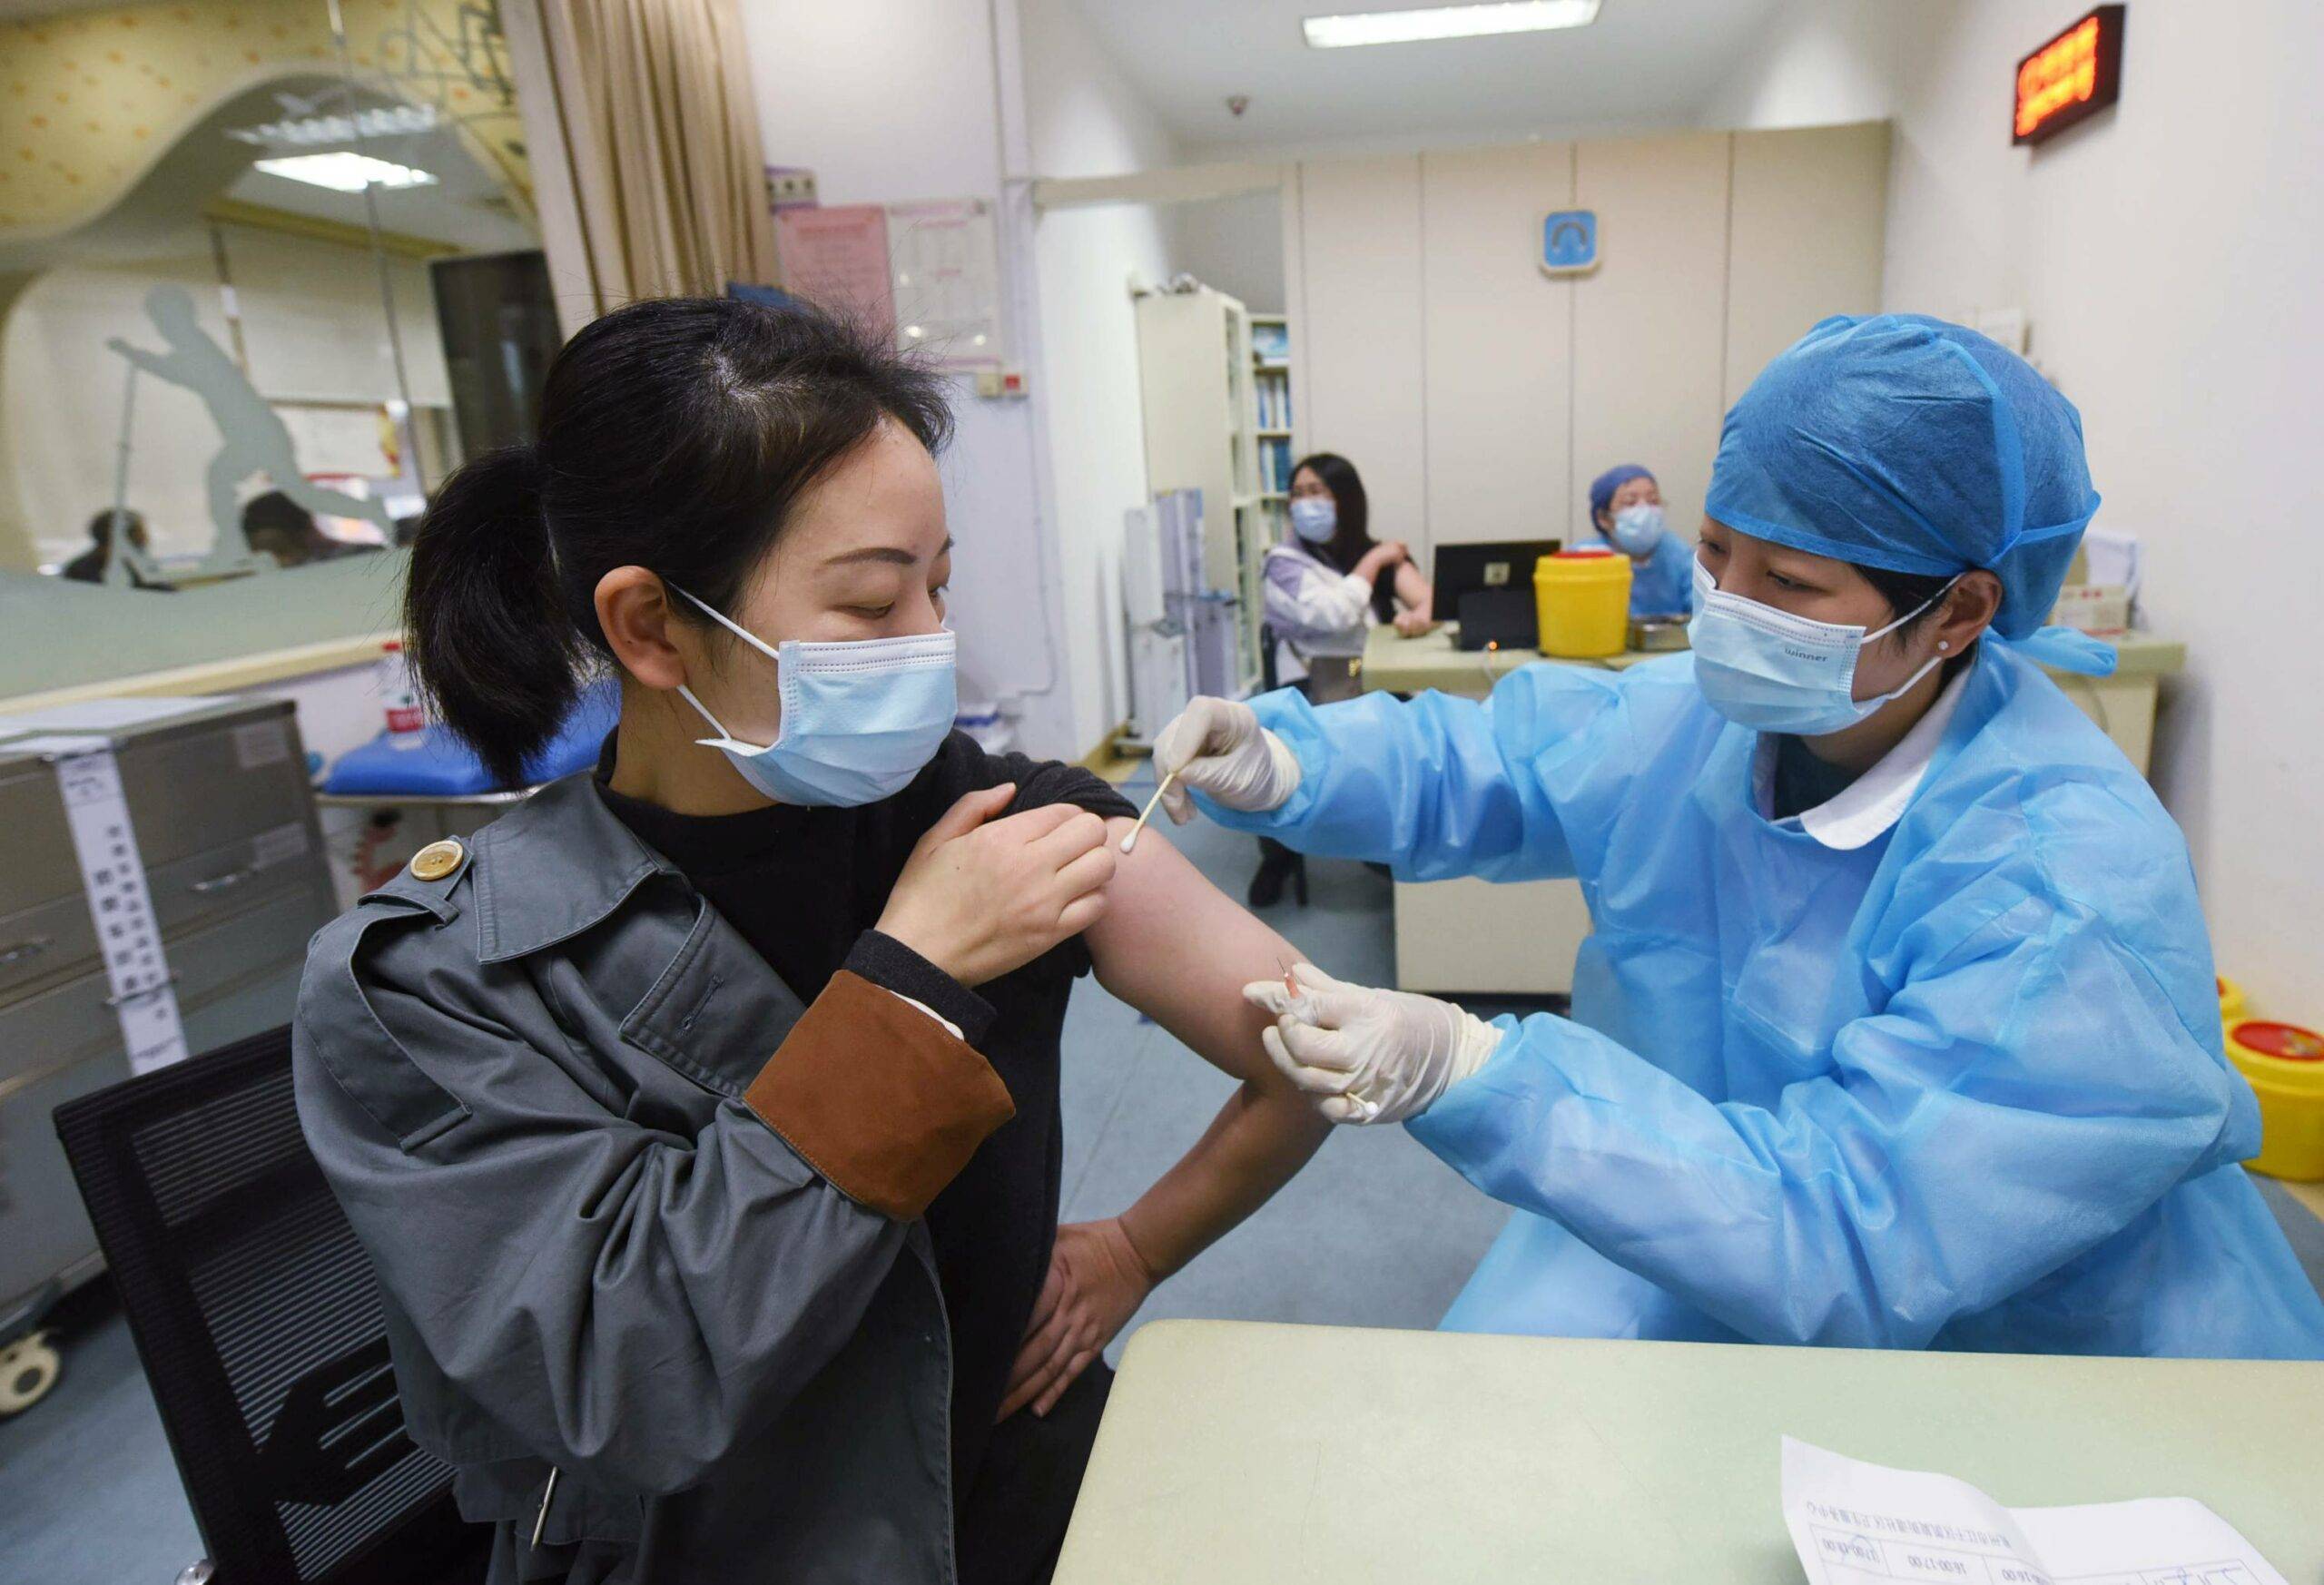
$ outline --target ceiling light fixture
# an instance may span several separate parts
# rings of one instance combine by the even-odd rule
[[[261,145],[310,146],[425,133],[438,126],[441,118],[434,105],[401,104],[360,109],[352,113],[290,117],[247,128],[229,129],[224,135],[242,142]]]
[[[438,178],[428,172],[350,152],[340,152],[257,160],[253,162],[257,171],[342,192],[361,192],[367,186],[388,190],[404,189],[437,183]]]
[[[1305,17],[1302,25],[1308,46],[1316,48],[1333,48],[1566,29],[1587,25],[1597,20],[1601,0],[1502,0],[1493,3]]]

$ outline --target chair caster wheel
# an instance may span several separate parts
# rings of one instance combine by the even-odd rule
[[[0,1349],[0,1415],[15,1414],[34,1405],[54,1387],[61,1372],[62,1361],[57,1352],[48,1344],[46,1332],[34,1332]]]

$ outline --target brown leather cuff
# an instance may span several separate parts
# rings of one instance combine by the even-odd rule
[[[926,1014],[850,971],[837,972],[745,1091],[744,1102],[818,1173],[850,1197],[897,1220],[915,1219],[960,1171],[987,1136],[1014,1115],[1014,1105],[1001,1079],[980,1054]]]

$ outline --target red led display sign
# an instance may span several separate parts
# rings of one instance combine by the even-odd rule
[[[2102,5],[2021,59],[2016,72],[2013,143],[2036,143],[2118,100],[2125,5]]]

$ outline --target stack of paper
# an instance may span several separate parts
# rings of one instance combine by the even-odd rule
[[[1939,1474],[1895,1470],[1850,1459],[1787,1437],[1783,1440],[1782,1502],[1787,1524],[1812,1585],[1917,1585],[1929,1580],[1971,1585],[2288,1585],[2234,1528],[2201,1502],[2178,1497],[2066,1507],[2009,1509],[1965,1482]]]

